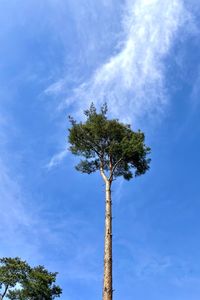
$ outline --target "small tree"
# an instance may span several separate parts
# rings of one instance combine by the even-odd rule
[[[26,279],[29,268],[28,264],[24,261],[17,257],[18,258],[6,258],[6,257],[0,259],[0,288],[2,291],[2,295],[1,293],[0,299],[4,299],[4,297],[8,294],[10,289],[14,288],[17,284],[20,284]]]
[[[112,300],[113,289],[112,284],[112,211],[111,186],[114,179],[122,175],[126,181],[134,177],[144,174],[149,168],[150,159],[146,157],[150,152],[150,148],[144,144],[144,134],[140,131],[134,132],[129,125],[124,124],[115,119],[108,120],[107,115],[107,106],[106,104],[101,107],[101,110],[98,114],[94,105],[92,104],[89,109],[85,111],[86,121],[77,123],[72,117],[70,117],[71,127],[69,130],[69,137],[70,149],[73,154],[84,157],[76,167],[78,171],[89,174],[99,170],[104,181],[106,193],[105,210],[105,234],[104,257],[104,272],[103,295],[103,300]]]
[[[61,288],[57,285],[55,285],[56,277],[57,273],[52,273],[48,271],[43,266],[39,266],[32,268],[24,261],[19,258],[2,258],[0,261],[0,287],[3,291],[0,299],[4,299],[4,297],[11,300],[51,300],[59,297],[62,292]]]

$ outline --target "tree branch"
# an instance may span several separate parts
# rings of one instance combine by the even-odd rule
[[[91,136],[90,136],[89,132],[84,131],[83,128],[80,127],[80,129],[82,132],[84,136],[83,139],[78,136],[76,136],[77,140],[78,138],[80,142],[84,144],[84,143],[89,145],[89,147],[91,147],[94,152],[99,156],[100,156],[100,152],[98,151],[101,151],[101,147],[100,149],[99,144],[94,141],[94,139],[91,140]],[[85,139],[85,137],[86,135],[87,139]],[[94,145],[97,147],[92,146]]]
[[[103,168],[103,164],[104,163],[100,162],[100,172],[103,179],[106,184],[108,181],[108,179],[104,172]]]
[[[113,175],[116,168],[121,161],[122,161],[123,157],[121,157],[114,165],[112,168],[109,179],[110,182],[113,178]]]
[[[3,294],[2,295],[2,300],[4,298],[6,294],[9,287],[9,285],[6,285],[5,288],[5,290]]]
[[[84,144],[87,144],[90,148],[91,146],[91,149],[98,155],[96,156],[100,156],[100,153],[93,147],[92,142],[84,140],[81,138],[77,136],[77,138],[76,136],[77,140],[80,140],[78,141]]]
[[[100,155],[98,149],[97,151],[93,146],[93,143],[95,145],[97,149],[99,148],[99,146],[94,140],[90,141],[91,137],[89,134],[89,132],[84,131],[81,127],[80,129],[82,130],[83,134],[87,136],[88,138],[89,145],[98,156]],[[84,141],[85,143],[85,138]]]

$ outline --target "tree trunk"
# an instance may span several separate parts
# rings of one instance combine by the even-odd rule
[[[105,214],[105,235],[104,256],[104,272],[103,293],[103,300],[112,300],[112,295],[113,291],[112,286],[112,210],[111,189],[111,183],[108,179],[106,182],[106,193]]]

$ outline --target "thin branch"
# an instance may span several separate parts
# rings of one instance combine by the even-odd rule
[[[93,143],[97,148],[98,150],[99,146],[94,140],[90,141],[91,137],[89,134],[89,132],[84,131],[80,126],[80,130],[81,129],[83,134],[87,136],[89,140],[87,141],[89,141],[89,145],[98,156],[101,155],[98,153],[100,152],[96,150],[92,145]],[[85,138],[84,141],[85,143]]]
[[[9,287],[9,285],[6,285],[5,288],[5,290],[3,294],[2,295],[2,300],[4,298],[6,294]]]
[[[99,158],[100,154],[94,147],[93,148],[92,142],[84,140],[77,136],[76,138],[80,141],[78,142],[80,142],[84,144],[88,144],[86,145],[88,146],[96,153]]]
[[[113,180],[113,178],[114,172],[119,163],[122,161],[123,157],[121,157],[114,165],[112,168],[109,179],[109,181]]]

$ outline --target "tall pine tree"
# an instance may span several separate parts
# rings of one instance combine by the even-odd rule
[[[70,116],[71,126],[69,130],[69,140],[71,152],[75,155],[81,156],[82,158],[76,168],[79,172],[90,174],[99,170],[105,184],[105,191],[106,195],[105,200],[105,234],[104,257],[104,272],[103,295],[103,300],[112,300],[113,295],[112,276],[112,210],[111,187],[114,179],[122,175],[125,180],[129,180],[137,176],[144,174],[149,168],[150,159],[147,157],[150,152],[150,148],[146,146],[144,142],[145,136],[141,131],[134,132],[130,126],[122,123],[116,119],[107,119],[107,106],[106,104],[102,106],[99,114],[93,104],[85,111],[86,121],[84,122],[77,122]]]

